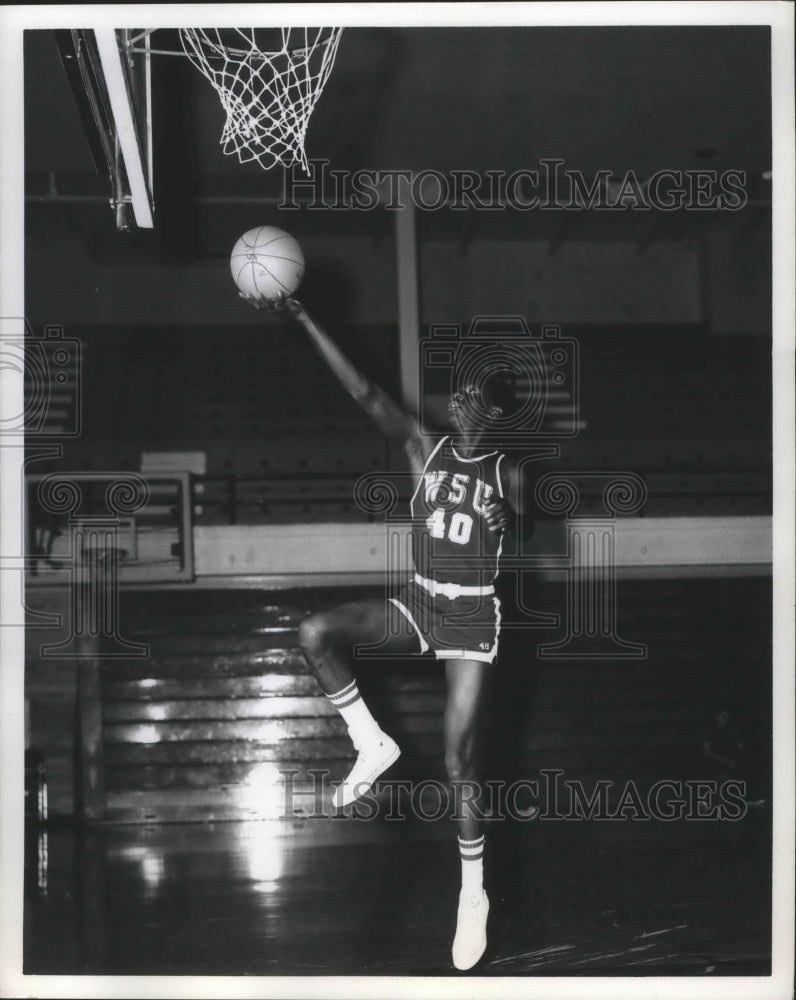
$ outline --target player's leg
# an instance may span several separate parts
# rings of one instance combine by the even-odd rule
[[[358,652],[373,655],[380,653],[416,653],[420,651],[420,643],[416,629],[391,602],[373,600],[348,603],[339,607],[314,613],[301,621],[298,632],[299,643],[321,688],[343,717],[358,755],[355,766],[343,783],[335,790],[333,801],[336,806],[347,805],[366,793],[374,781],[399,757],[400,751],[394,740],[383,731],[370,712],[358,689],[353,667]]]
[[[456,934],[453,945],[453,962],[457,969],[469,969],[481,958],[486,947],[486,926],[489,904],[483,885],[484,824],[482,818],[484,805],[480,798],[485,730],[491,681],[495,668],[493,664],[476,660],[451,659],[446,661],[448,696],[444,722],[445,764],[457,807],[458,840],[461,859],[462,875]]]
[[[357,656],[356,647],[363,647],[359,652],[364,658],[369,655],[369,646],[375,658],[381,653],[410,654],[420,652],[420,641],[416,630],[392,602],[378,599],[351,602],[310,614],[299,623],[298,640],[312,670],[327,696],[346,687],[354,679],[353,664]]]

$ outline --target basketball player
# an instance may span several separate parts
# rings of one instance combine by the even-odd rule
[[[477,806],[482,726],[498,648],[500,609],[494,586],[503,536],[514,520],[509,490],[515,495],[503,455],[478,443],[492,420],[501,416],[506,386],[492,379],[480,388],[467,384],[447,404],[451,432],[432,439],[422,433],[418,422],[359,372],[297,300],[283,298],[276,303],[243,295],[255,307],[289,312],[306,332],[318,352],[348,392],[390,438],[403,444],[417,483],[411,503],[416,571],[412,580],[388,601],[363,600],[309,615],[299,625],[299,643],[322,689],[344,719],[358,756],[354,768],[334,793],[333,802],[338,808],[359,799],[400,755],[400,748],[372,716],[359,691],[352,667],[353,647],[375,644],[392,653],[432,653],[445,663],[448,693],[444,719],[445,765],[455,796],[462,878],[452,958],[457,970],[471,969],[484,954],[489,903],[483,884],[484,833]]]

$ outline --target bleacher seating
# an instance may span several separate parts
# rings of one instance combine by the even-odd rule
[[[65,442],[62,462],[36,462],[36,473],[65,468],[105,471],[138,469],[143,451],[203,451],[207,457],[207,497],[201,523],[258,523],[311,520],[367,519],[352,500],[355,481],[365,472],[405,467],[401,450],[385,440],[325,368],[307,340],[290,327],[275,324],[266,328],[88,328],[79,334],[85,342],[82,436]],[[714,338],[703,331],[654,330],[579,330],[582,432],[561,442],[560,469],[632,471],[646,479],[650,499],[643,514],[770,513],[771,493],[770,354],[765,337]],[[365,367],[397,393],[394,330],[382,328],[349,332],[346,345],[365,344]]]

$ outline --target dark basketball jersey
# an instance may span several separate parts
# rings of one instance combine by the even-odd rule
[[[495,450],[470,459],[461,457],[449,437],[443,437],[427,460],[410,503],[412,519],[413,554],[416,570],[423,578],[467,586],[489,586],[497,575],[501,543],[501,533],[489,531],[484,515],[490,503],[504,496],[504,483],[501,478],[501,463],[505,456]]]

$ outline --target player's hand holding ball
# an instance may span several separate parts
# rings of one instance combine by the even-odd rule
[[[239,294],[241,298],[256,309],[276,314],[283,313],[289,313],[296,316],[303,311],[303,307],[299,301],[282,293],[274,297],[268,297],[261,295],[240,291]]]

